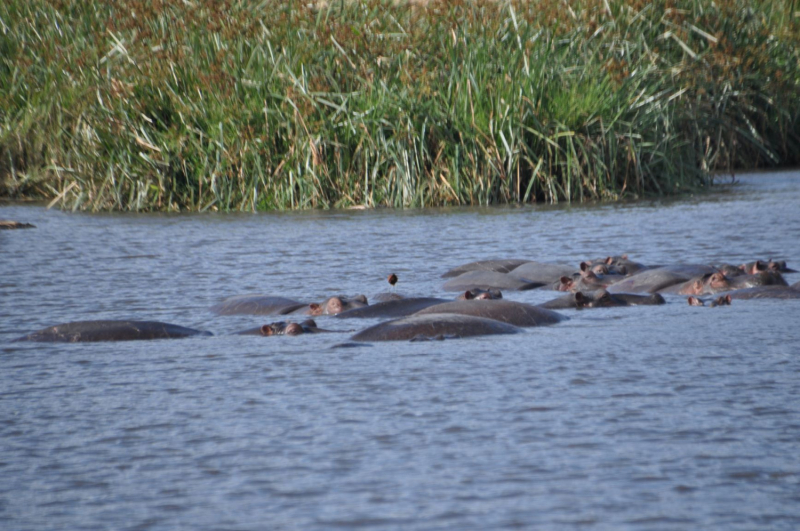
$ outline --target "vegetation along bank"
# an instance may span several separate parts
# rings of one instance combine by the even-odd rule
[[[272,2],[224,0],[87,2],[79,0],[7,0],[0,4],[0,198],[39,198],[66,209],[105,210],[259,210],[322,207],[375,206],[402,207],[605,200],[677,193],[708,187],[717,171],[800,163],[800,20],[791,1],[578,0],[393,2],[389,1]]]

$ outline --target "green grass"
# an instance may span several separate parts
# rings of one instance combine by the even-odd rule
[[[428,2],[425,6],[384,1],[334,2],[328,7],[307,7],[304,2],[187,1],[175,2],[132,0],[109,3],[73,1],[9,0],[0,5],[0,196],[42,198],[69,210],[253,210],[345,207],[354,205],[403,207],[604,200],[679,193],[709,187],[716,172],[773,165],[796,165],[800,158],[800,31],[791,4],[775,0],[657,1]]]

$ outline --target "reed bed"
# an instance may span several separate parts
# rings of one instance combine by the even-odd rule
[[[586,0],[389,2],[376,0],[321,3],[197,0],[181,2],[126,0],[111,2],[7,0],[0,6],[0,196],[41,198],[68,210],[257,210],[367,206],[405,207],[606,200],[678,193],[709,187],[718,172],[772,165],[796,165],[800,156],[800,34],[794,4],[775,0],[655,1]]]

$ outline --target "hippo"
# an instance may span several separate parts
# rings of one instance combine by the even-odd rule
[[[573,309],[608,307],[646,305],[659,305],[665,303],[665,299],[659,294],[644,295],[638,294],[628,294],[624,293],[612,294],[603,289],[586,292],[577,291],[539,305],[539,307],[550,309]]]
[[[470,300],[468,301],[457,301],[444,303],[429,307],[416,313],[415,315],[444,314],[453,314],[468,315],[495,320],[521,327],[528,327],[553,324],[557,323],[565,319],[565,317],[551,310],[519,302],[504,300]]]
[[[379,302],[384,302],[394,300],[398,300],[406,298],[405,296],[399,293],[393,292],[380,292],[370,297],[369,299],[373,304]]]
[[[721,296],[715,299],[708,301],[710,307],[723,306],[731,304],[731,297],[729,294],[725,296]],[[689,296],[687,300],[688,304],[692,306],[705,306],[707,301],[698,298],[693,296]]]
[[[530,262],[528,260],[512,259],[498,259],[496,260],[488,260],[473,262],[459,266],[448,271],[440,276],[443,278],[451,278],[456,277],[471,271],[488,271],[502,273],[508,273],[524,263]]]
[[[366,306],[368,301],[364,295],[360,295],[351,298],[343,297],[332,297],[319,304],[305,304],[289,298],[264,295],[244,295],[231,297],[212,307],[211,310],[220,315],[280,315],[297,314],[318,316],[319,315],[334,315],[348,309]]]
[[[734,299],[800,299],[800,289],[796,289],[788,286],[774,285],[763,285],[754,287],[735,290],[725,294],[730,296]]]
[[[744,270],[739,266],[731,264],[724,263],[714,266],[717,271],[725,275],[725,277],[729,279],[742,275],[746,274]]]
[[[659,290],[659,293],[671,293],[685,295],[702,295],[715,293],[731,289],[731,282],[722,272],[714,272],[687,281],[682,283],[673,285]]]
[[[389,300],[366,306],[352,309],[339,313],[335,317],[340,319],[357,318],[396,318],[408,316],[428,307],[446,302],[450,302],[445,299],[435,298],[402,298],[404,299]]]
[[[61,324],[40,330],[14,340],[16,342],[90,342],[113,341],[145,340],[171,338],[181,338],[193,336],[211,336],[211,332],[201,331],[167,323],[151,321],[97,320],[95,321],[80,321]]]
[[[741,270],[748,274],[756,274],[763,271],[769,271],[789,273],[798,272],[787,267],[785,261],[774,261],[770,259],[766,261],[757,260],[753,262],[746,263],[739,266]]]
[[[25,223],[16,221],[8,220],[0,220],[0,230],[7,230],[20,229],[35,228],[35,226],[29,223]]]
[[[624,254],[620,256],[609,256],[605,258],[601,258],[587,261],[592,267],[603,265],[607,268],[607,272],[613,274],[619,274],[625,276],[629,276],[648,267],[643,264],[630,260],[627,254]]]
[[[350,298],[342,296],[335,296],[330,298],[319,304],[315,303],[310,304],[303,308],[297,309],[291,313],[298,314],[315,316],[326,315],[336,315],[350,309],[360,308],[368,306],[367,298],[363,295],[360,295]]]
[[[485,335],[521,333],[522,329],[513,325],[495,320],[468,315],[450,314],[428,314],[422,315],[417,314],[402,318],[384,322],[365,329],[352,336],[352,341],[378,341],[456,338]]]
[[[244,295],[230,297],[210,309],[220,315],[285,315],[306,307],[306,304],[290,299],[282,297],[262,295]]]
[[[563,276],[572,276],[577,270],[575,266],[558,263],[550,263],[530,261],[519,266],[509,273],[510,275],[529,282],[540,283],[544,285],[551,285],[555,283]]]
[[[730,279],[730,289],[743,289],[761,286],[775,285],[776,286],[789,286],[779,271],[769,270],[770,269],[753,274],[744,274]]]
[[[502,291],[495,289],[486,290],[478,289],[473,289],[466,291],[457,297],[456,300],[485,300],[502,299]]]
[[[642,270],[608,287],[609,293],[653,293],[673,285],[683,283],[693,278],[712,273],[716,271],[712,266],[691,264],[689,265],[680,265],[660,266]]]
[[[443,285],[443,289],[447,291],[463,291],[475,289],[490,290],[495,289],[513,291],[529,290],[545,285],[539,282],[531,282],[508,274],[491,271],[469,271],[448,281]]]
[[[312,318],[299,323],[292,322],[288,323],[281,321],[263,325],[263,326],[238,332],[237,335],[257,335],[261,336],[288,335],[292,336],[307,333],[319,333],[330,332],[330,330],[325,330],[317,327],[316,323]]]
[[[572,292],[579,291],[591,291],[606,288],[620,281],[623,277],[618,274],[600,274],[595,272],[590,264],[583,261],[580,265],[580,271],[577,276],[567,277],[561,277],[558,283],[552,287],[557,291],[568,291]]]

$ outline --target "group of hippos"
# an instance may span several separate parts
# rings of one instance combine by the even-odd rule
[[[330,332],[337,331],[319,328],[313,317],[330,316],[334,319],[385,319],[352,335],[351,342],[440,339],[521,332],[523,328],[557,323],[568,318],[554,310],[665,304],[664,294],[675,299],[683,295],[692,306],[728,306],[733,299],[773,298],[800,299],[800,282],[789,285],[782,275],[795,272],[784,261],[760,260],[739,265],[722,264],[718,265],[687,264],[650,266],[635,262],[624,255],[584,261],[577,267],[566,264],[511,259],[487,260],[468,263],[445,272],[443,290],[460,293],[454,300],[429,297],[406,297],[394,292],[397,276],[392,274],[387,277],[393,291],[378,294],[371,305],[365,296],[334,296],[320,303],[309,304],[278,296],[248,295],[229,297],[210,309],[218,315],[236,315],[281,316],[281,320],[243,331],[237,334],[267,336]],[[14,341],[82,342],[136,340],[212,335],[208,332],[155,321],[79,321],[49,327],[19,338]],[[564,294],[542,304],[534,305],[504,299],[501,293],[531,289],[550,290]]]

